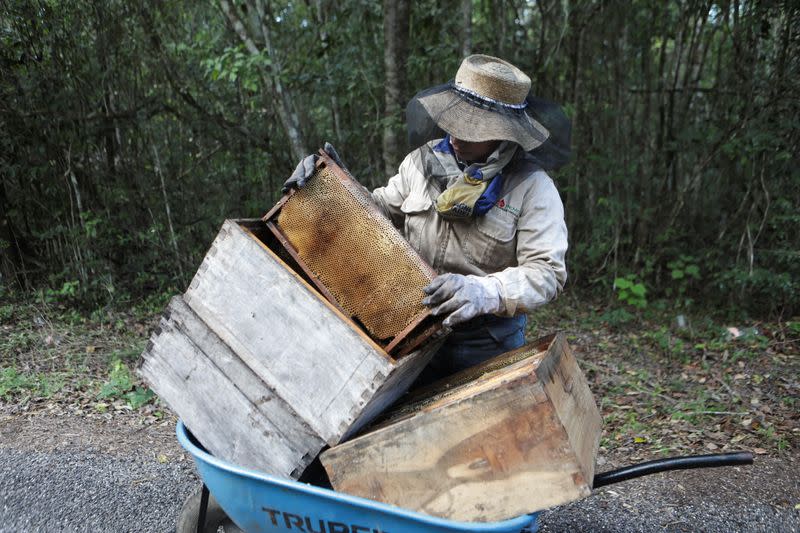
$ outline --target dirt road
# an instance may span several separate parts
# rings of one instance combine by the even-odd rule
[[[191,461],[176,442],[172,419],[156,425],[142,425],[136,415],[99,416],[90,418],[66,414],[4,415],[0,410],[0,531],[173,532],[182,501],[197,482]],[[629,532],[633,531],[800,532],[800,480],[797,456],[788,455],[781,457],[758,457],[755,466],[660,474],[603,488],[584,500],[542,513],[542,531],[590,531]],[[626,464],[625,457],[601,457],[600,471]]]

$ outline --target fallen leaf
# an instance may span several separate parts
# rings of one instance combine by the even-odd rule
[[[752,423],[752,418],[746,418],[741,421],[741,425],[744,427],[749,427]]]
[[[90,354],[95,352],[96,350],[96,346],[92,345],[87,345],[85,349],[86,353],[88,353]]]
[[[747,437],[744,435],[740,434],[735,436],[729,441],[732,443],[736,443],[741,441],[745,439]]]
[[[767,453],[767,450],[763,448],[755,448],[754,447],[753,452],[759,455],[763,455]]]
[[[708,443],[704,446],[709,450],[716,450],[720,447],[713,443]]]
[[[157,461],[162,464],[169,462],[167,456],[163,454],[159,454],[157,457]]]

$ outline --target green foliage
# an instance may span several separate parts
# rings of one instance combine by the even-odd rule
[[[5,399],[9,399],[12,395],[33,387],[34,381],[28,376],[20,375],[15,368],[3,368],[0,372],[0,398]]]
[[[149,389],[135,385],[135,380],[128,366],[120,360],[113,360],[108,380],[102,387],[97,396],[98,399],[124,399],[132,409],[137,409],[151,401],[155,396],[153,392]]]
[[[214,81],[226,81],[230,83],[238,82],[242,88],[253,93],[258,91],[263,70],[271,64],[270,58],[263,53],[255,55],[248,53],[243,45],[235,47],[227,47],[221,55],[204,59],[200,62],[207,76]]]
[[[745,268],[733,268],[728,270],[720,271],[713,276],[713,280],[720,295],[727,296],[719,299],[727,303],[734,301],[741,302],[746,309],[760,309],[775,314],[785,309],[796,309],[800,299],[800,276],[795,275],[791,272],[777,272],[768,268],[754,268],[751,272]]]
[[[75,297],[79,294],[80,282],[76,280],[72,280],[68,281],[64,281],[60,288],[56,289],[49,288],[40,289],[38,292],[38,300],[44,303],[69,303],[70,301],[74,301]]]
[[[17,396],[26,394],[38,398],[49,398],[54,394],[60,391],[64,386],[64,376],[57,373],[43,373],[29,374],[19,373],[14,367],[5,367],[0,370],[0,399],[6,400],[10,400]]]
[[[700,279],[700,268],[695,258],[690,255],[682,254],[679,257],[668,262],[666,266],[670,273],[671,280],[665,290],[666,296],[675,298],[679,307],[690,307],[694,300],[689,295],[694,283]]]
[[[261,217],[278,198],[280,186],[296,163],[282,118],[283,97],[277,95],[271,78],[276,75],[297,116],[304,143],[310,151],[327,140],[334,143],[355,176],[371,188],[386,182],[381,152],[383,130],[402,123],[402,114],[387,115],[382,3],[345,1],[333,8],[312,2],[269,1],[264,20],[273,50],[268,54],[262,30],[252,32],[256,54],[244,45],[217,4],[167,1],[148,6],[115,0],[100,3],[10,0],[0,6],[0,291],[6,283],[38,292],[45,303],[102,308],[138,306],[144,295],[169,293],[185,286],[225,217]],[[796,208],[800,179],[796,156],[800,140],[800,85],[794,82],[800,67],[800,41],[791,38],[798,11],[787,3],[742,2],[735,17],[708,3],[631,2],[609,5],[598,0],[566,4],[556,0],[473,3],[471,33],[449,4],[425,0],[412,5],[402,101],[420,90],[453,78],[463,46],[511,60],[532,76],[536,95],[561,103],[573,122],[574,162],[553,175],[565,204],[570,236],[569,278],[577,290],[589,289],[618,272],[638,272],[629,286],[614,286],[627,314],[661,298],[680,307],[737,308],[744,314],[793,316],[800,307],[800,216]],[[236,3],[246,26],[259,17]],[[620,310],[614,321],[628,320]]]
[[[637,275],[630,274],[624,277],[614,279],[614,287],[618,292],[617,297],[620,302],[631,306],[637,309],[644,309],[647,305],[647,300],[646,296],[647,290],[643,282],[637,280]]]
[[[125,398],[132,409],[138,409],[154,400],[155,395],[149,388],[136,386],[130,391],[125,394]]]
[[[9,321],[14,315],[14,304],[5,304],[0,306],[0,324]]]
[[[637,317],[624,308],[614,308],[605,312],[601,315],[601,319],[607,323],[612,327],[615,328],[619,327],[632,321]]]
[[[145,295],[143,299],[134,304],[133,311],[136,316],[143,317],[149,317],[161,313],[168,303],[169,301],[178,291],[174,288],[170,288],[163,292],[153,292]]]
[[[667,263],[667,267],[671,272],[671,278],[674,280],[685,280],[691,278],[696,279],[700,279],[700,269],[693,257],[688,255],[681,255],[679,258]]]
[[[645,331],[642,335],[643,338],[654,342],[661,352],[677,358],[684,363],[688,363],[692,360],[693,353],[688,350],[686,341],[679,336],[675,335],[666,327],[661,327],[655,330]]]

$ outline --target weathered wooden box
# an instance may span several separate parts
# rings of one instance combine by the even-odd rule
[[[497,357],[480,366],[455,375],[416,393],[368,433],[323,452],[321,460],[336,490],[448,519],[485,522],[501,520],[572,501],[590,493],[601,428],[601,418],[587,383],[563,336],[559,334]]]
[[[324,446],[336,444],[376,416],[404,392],[438,347],[439,342],[430,342],[402,358],[394,359],[307,282],[291,262],[262,220],[226,220],[185,294],[173,299],[142,356],[138,372],[181,419],[208,450],[219,457],[247,467],[282,476],[298,477]]]

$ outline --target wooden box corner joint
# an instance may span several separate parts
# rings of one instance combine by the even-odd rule
[[[177,414],[207,450],[223,460],[274,475],[296,478],[325,446],[337,444],[360,429],[403,394],[439,347],[439,341],[426,342],[403,358],[392,357],[345,314],[313,287],[262,220],[226,220],[185,293],[172,299],[141,357],[137,370],[154,392]]]

